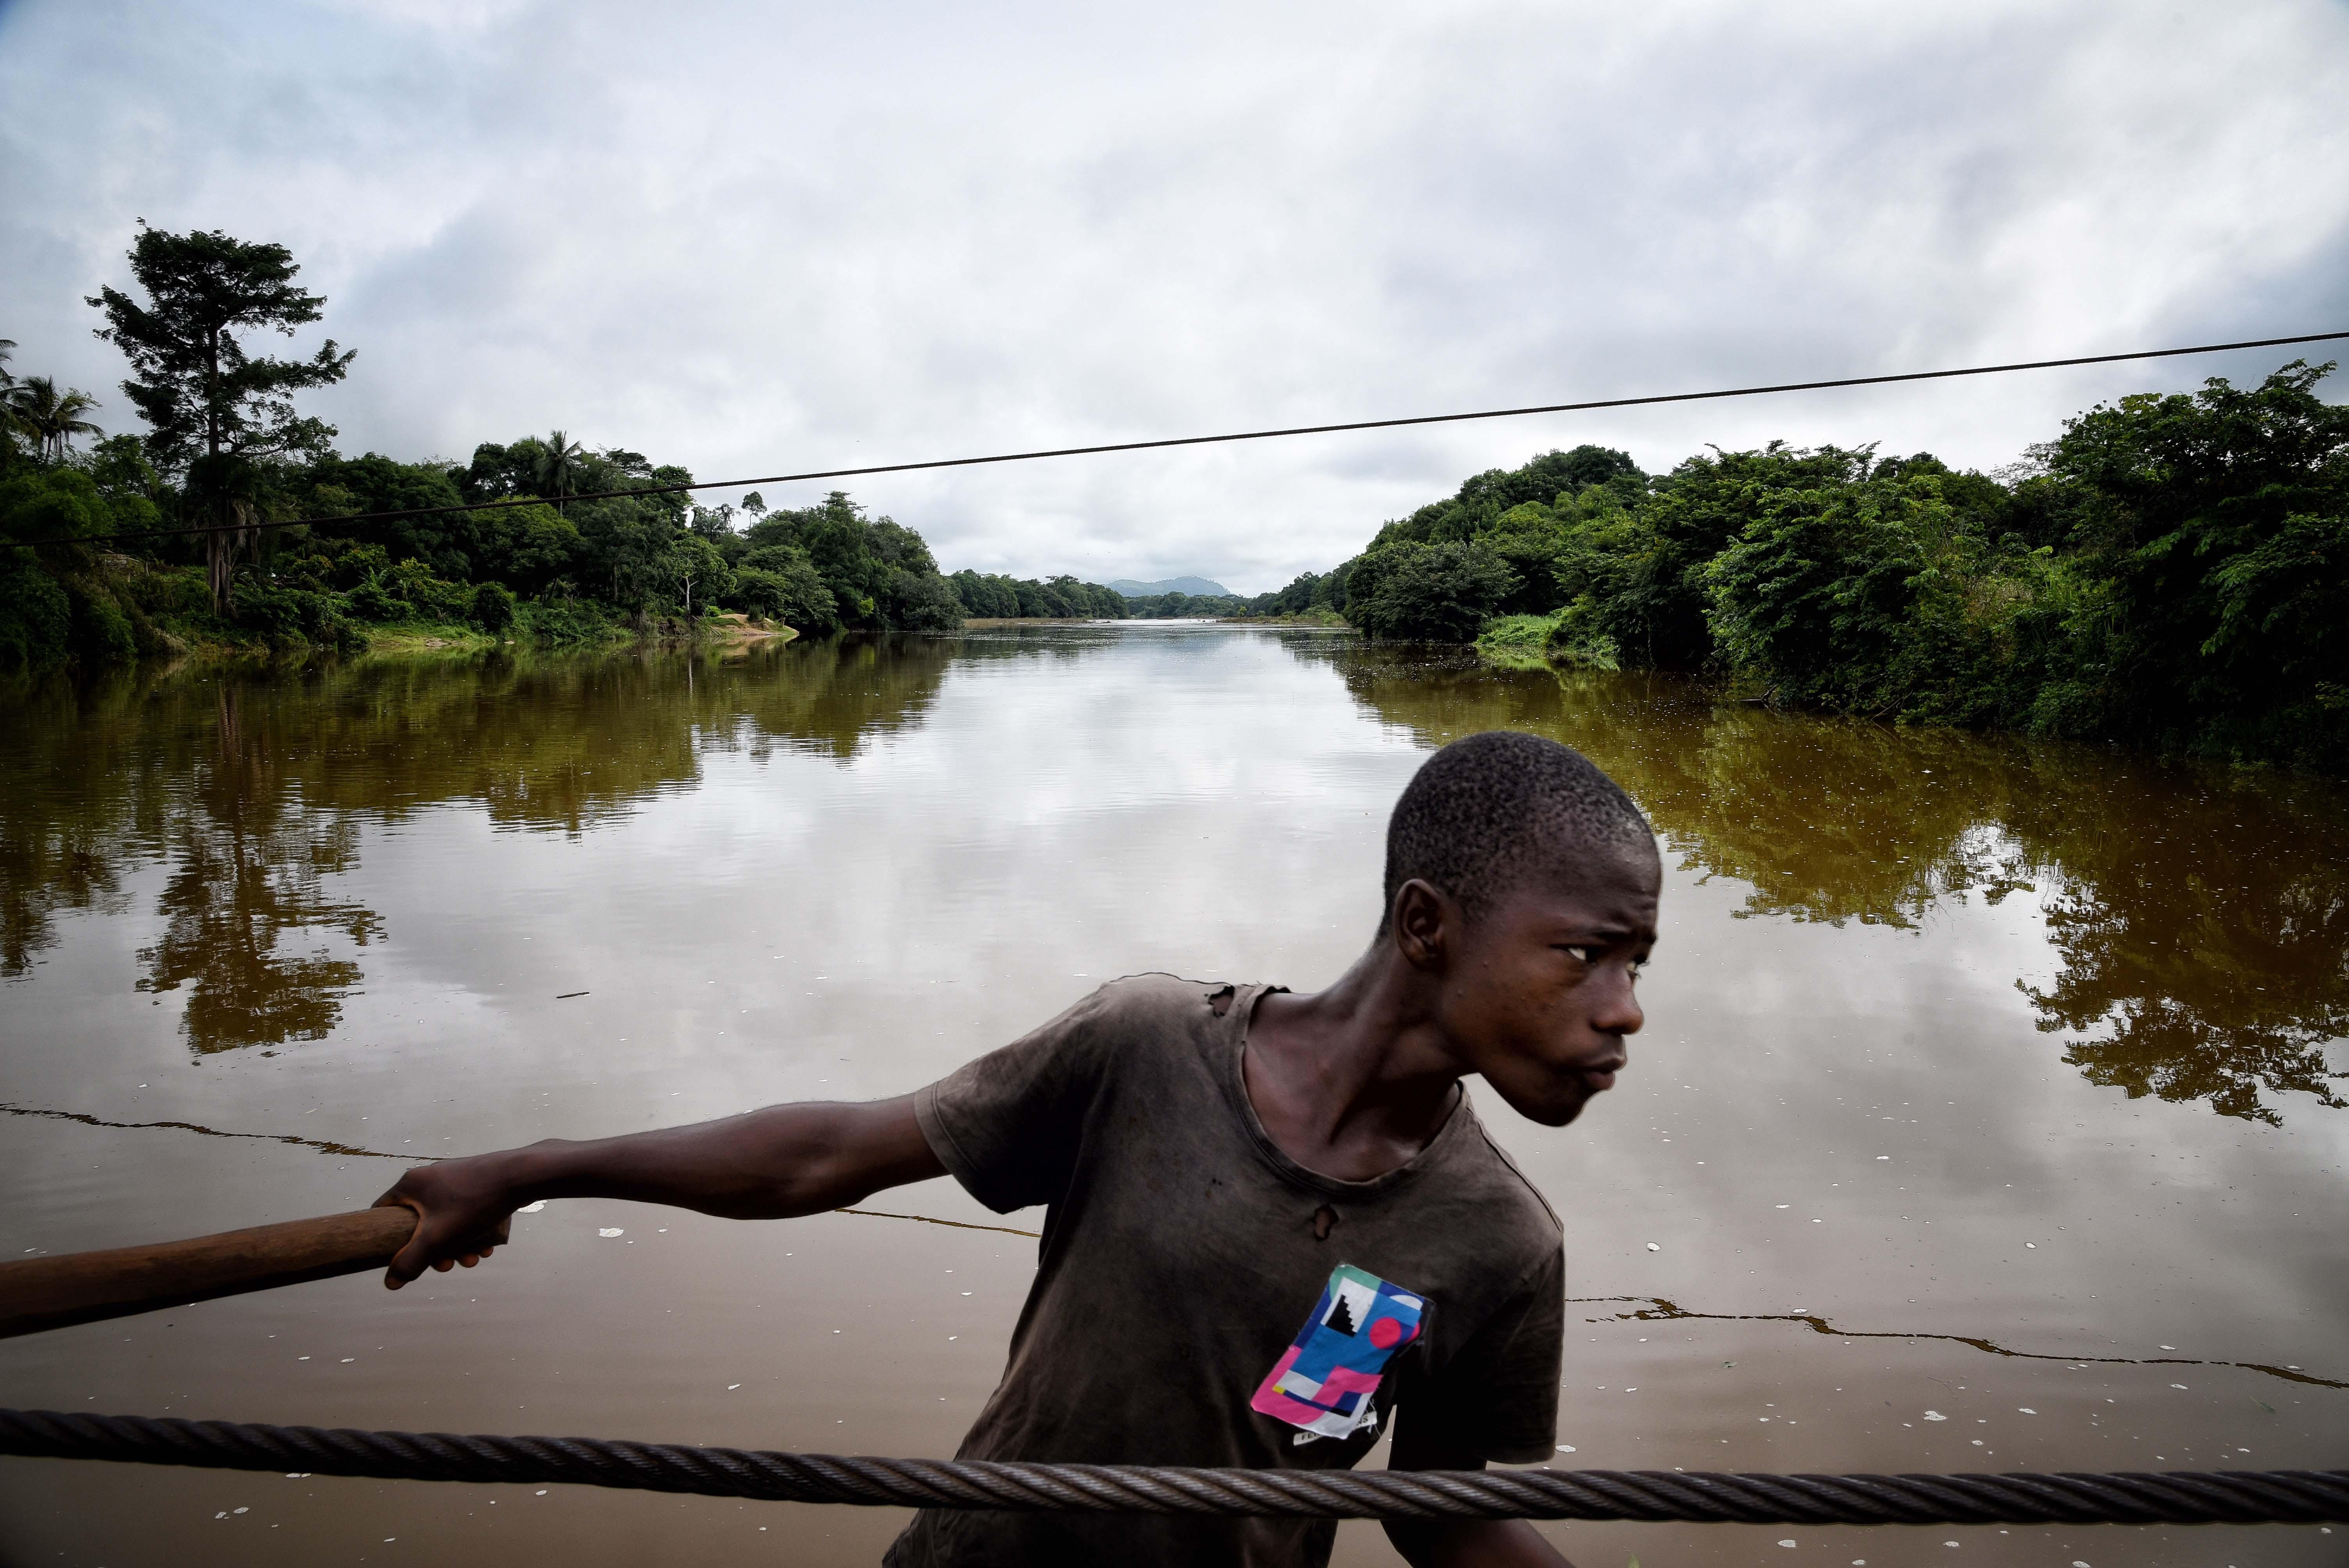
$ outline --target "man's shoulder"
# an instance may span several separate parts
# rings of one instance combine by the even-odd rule
[[[1212,1009],[1217,999],[1234,996],[1241,987],[1232,982],[1187,978],[1166,972],[1142,972],[1107,980],[1096,989],[1095,995],[1138,1006],[1201,1006]]]
[[[1149,1063],[1198,1062],[1214,1057],[1217,1042],[1229,1037],[1234,1002],[1247,989],[1221,982],[1194,980],[1165,973],[1143,973],[1105,981],[1007,1049],[1009,1057],[1061,1062],[1063,1070],[1105,1081],[1149,1070]],[[975,1068],[994,1058],[982,1057]]]
[[[1172,1028],[1187,1031],[1211,1027],[1227,1018],[1238,996],[1254,987],[1226,982],[1191,979],[1163,972],[1145,972],[1106,981],[1078,1006],[1099,1023],[1139,1028]]]
[[[1464,1100],[1457,1114],[1465,1119],[1454,1143],[1454,1158],[1445,1162],[1459,1196],[1480,1211],[1480,1225],[1489,1233],[1499,1232],[1533,1252],[1553,1251],[1563,1242],[1563,1222],[1537,1185],[1493,1136],[1466,1100],[1463,1086]]]

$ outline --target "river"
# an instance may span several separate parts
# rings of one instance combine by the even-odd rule
[[[417,1158],[699,1119],[778,1100],[898,1095],[1023,1032],[1110,976],[1147,970],[1313,988],[1343,970],[1375,925],[1384,814],[1433,746],[1484,727],[1529,728],[1579,747],[1632,791],[1666,847],[1662,927],[1630,1069],[1575,1127],[1543,1130],[1477,1091],[1477,1109],[1565,1218],[1571,1304],[1557,1465],[1781,1470],[2336,1468],[2348,1462],[2349,790],[2333,782],[2178,766],[2085,748],[1816,720],[1733,705],[1661,676],[1504,672],[1327,633],[1156,624],[568,657],[367,660],[291,673],[206,669],[36,688],[0,707],[0,1257],[124,1244],[362,1206]],[[1031,1271],[1038,1212],[996,1217],[944,1181],[879,1195],[862,1212],[753,1226],[618,1202],[551,1203],[492,1262],[390,1295],[367,1275],[0,1343],[0,1387],[11,1406],[412,1429],[554,1433],[880,1454],[948,1455],[993,1384]],[[0,1563],[70,1564],[871,1563],[904,1515],[555,1488],[440,1486],[0,1460]],[[2349,1528],[1859,1530],[1552,1524],[1578,1563],[2339,1564]],[[1374,1525],[1341,1528],[1340,1563],[1394,1563]]]

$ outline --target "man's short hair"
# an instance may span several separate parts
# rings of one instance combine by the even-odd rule
[[[1422,879],[1456,898],[1472,920],[1483,916],[1527,874],[1577,864],[1637,846],[1654,853],[1653,830],[1622,789],[1579,752],[1557,742],[1519,731],[1495,730],[1463,738],[1438,750],[1412,779],[1394,808],[1388,828],[1381,932],[1391,916],[1397,890],[1409,880]]]

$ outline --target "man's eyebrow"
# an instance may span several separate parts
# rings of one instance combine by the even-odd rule
[[[1596,942],[1654,942],[1657,934],[1652,929],[1601,922],[1576,927],[1576,934],[1585,940]]]

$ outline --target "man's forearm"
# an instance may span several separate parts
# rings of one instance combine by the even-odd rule
[[[808,1104],[782,1106],[698,1125],[589,1141],[555,1140],[412,1169],[378,1202],[416,1209],[419,1226],[387,1270],[387,1284],[395,1289],[429,1267],[470,1266],[505,1240],[512,1212],[542,1198],[611,1197],[668,1204],[736,1219],[787,1218],[842,1207],[879,1190],[947,1173],[920,1130],[910,1097],[867,1104]]]
[[[711,1122],[594,1140],[551,1140],[487,1157],[489,1176],[519,1204],[543,1199],[605,1197],[662,1203],[740,1219],[776,1219],[820,1212],[855,1202],[880,1189],[944,1173],[914,1119],[909,1099],[867,1104],[794,1104],[770,1108]]]

